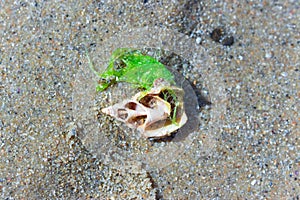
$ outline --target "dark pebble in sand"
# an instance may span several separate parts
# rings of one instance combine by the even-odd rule
[[[215,28],[217,29],[214,29],[210,35],[213,41],[214,40],[216,42],[220,42],[220,41],[224,34],[223,29],[219,28]]]
[[[234,37],[232,36],[226,36],[226,32],[221,28],[217,28],[213,30],[210,35],[213,41],[220,43],[225,46],[231,46],[234,42]]]
[[[225,46],[229,46],[233,45],[234,41],[234,37],[232,36],[228,36],[224,38],[225,39],[222,39],[221,43],[223,43],[221,44]]]

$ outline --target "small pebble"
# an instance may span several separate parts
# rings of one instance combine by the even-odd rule
[[[222,40],[222,44],[225,46],[229,46],[233,45],[234,41],[234,37],[232,36],[228,36],[223,39]]]
[[[220,41],[223,36],[223,34],[224,34],[222,29],[221,28],[217,28],[213,30],[210,36],[211,36],[212,40],[214,40],[216,42],[220,42]]]
[[[202,39],[199,37],[196,38],[196,43],[199,44],[201,43]]]
[[[251,185],[255,185],[257,182],[255,179],[251,181]]]
[[[281,76],[286,77],[287,77],[288,73],[287,72],[283,72],[282,71]]]
[[[234,41],[234,37],[232,36],[228,36],[226,32],[221,28],[217,28],[213,30],[210,36],[211,36],[212,39],[216,42],[220,43],[225,46],[229,46],[233,45]]]
[[[267,52],[265,55],[265,58],[268,59],[272,58],[272,53],[271,52]]]

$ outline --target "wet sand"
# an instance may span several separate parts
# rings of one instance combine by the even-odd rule
[[[299,72],[300,32],[299,28],[300,4],[296,1],[270,3],[240,2],[224,2],[212,3],[205,1],[200,3],[179,1],[171,3],[154,3],[150,1],[129,1],[106,3],[91,1],[48,1],[25,3],[12,1],[6,3],[0,2],[0,68],[1,72],[0,81],[1,106],[0,121],[0,181],[1,199],[188,199],[286,199],[298,199],[300,194],[299,177],[300,166],[299,159],[299,104]],[[199,113],[200,123],[199,132],[175,161],[164,167],[151,171],[140,169],[117,169],[109,164],[95,155],[87,145],[83,144],[79,136],[82,127],[74,127],[73,93],[77,91],[75,80],[77,72],[87,64],[85,49],[101,49],[101,43],[125,30],[141,27],[151,28],[156,26],[186,34],[195,45],[201,47],[210,61],[212,68],[205,66],[208,72],[221,74],[217,79],[205,80],[217,90],[220,84],[227,101],[214,103],[203,114]],[[184,76],[194,84],[197,89],[200,85],[202,78],[192,70],[184,69]],[[219,117],[210,112],[214,109],[225,109]],[[206,126],[212,120],[212,116],[216,118],[214,127]],[[207,87],[208,96],[212,96],[216,92]],[[212,135],[208,134],[213,127]]]

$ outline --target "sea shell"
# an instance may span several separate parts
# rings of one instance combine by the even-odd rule
[[[133,96],[132,98],[124,100],[123,101],[112,106],[107,107],[102,109],[102,112],[111,116],[120,121],[124,122],[128,127],[136,129],[146,138],[159,138],[163,137],[168,136],[173,132],[177,130],[184,125],[187,121],[187,117],[185,113],[184,108],[183,97],[184,93],[183,89],[175,86],[170,86],[163,80],[157,79],[154,83],[150,91],[146,91],[140,92]]]

